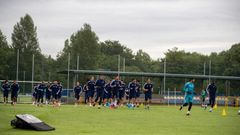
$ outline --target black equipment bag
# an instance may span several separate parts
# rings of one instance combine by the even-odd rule
[[[40,131],[47,131],[54,130],[56,129],[43,122],[39,119],[33,116],[33,115],[28,114],[24,114],[22,115],[16,115],[16,119],[12,120],[11,122],[11,126],[15,127],[16,128],[28,129],[32,129]]]

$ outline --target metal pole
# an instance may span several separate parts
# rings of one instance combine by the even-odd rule
[[[206,70],[206,62],[204,62],[204,68],[203,72],[204,76],[206,73],[205,68]]]
[[[125,72],[125,58],[123,58],[123,72]],[[123,76],[123,82],[125,80],[125,76]]]
[[[164,87],[164,95],[165,97],[166,84],[166,58],[164,61],[164,85],[163,83]]]
[[[209,62],[209,84],[211,80],[211,59]]]
[[[35,57],[33,53],[32,60],[32,93],[33,91],[33,87],[34,75],[34,57]]]
[[[169,105],[169,87],[168,89],[168,107]]]
[[[118,77],[120,74],[120,55],[118,55]]]
[[[79,70],[79,56],[77,56],[77,70]],[[77,73],[76,79],[78,82],[78,75]]]
[[[16,81],[18,81],[18,77],[19,67],[19,49],[17,49],[17,63],[16,76]]]
[[[24,80],[23,87],[23,95],[25,92],[25,71],[23,71],[23,82]]]
[[[69,72],[70,68],[70,52],[68,55],[68,70],[67,83],[67,102],[68,104],[69,91],[69,83],[70,71]]]
[[[49,71],[48,81],[50,82],[51,71],[50,73]]]

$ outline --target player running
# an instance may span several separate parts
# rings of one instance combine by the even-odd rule
[[[37,87],[39,87],[35,84],[33,87],[33,91],[34,91],[32,94],[32,105],[36,105],[37,101]]]
[[[124,82],[122,80],[121,82],[121,86],[120,86],[118,95],[119,103],[118,102],[119,106],[123,106],[123,99],[125,94],[126,86]]]
[[[113,101],[112,102],[111,104],[115,107],[118,105],[119,101],[118,96],[119,98],[118,94],[119,96],[119,90],[121,86],[121,82],[119,76],[116,76],[114,80],[112,80],[111,84],[110,84],[112,88],[112,92],[110,93],[112,93],[112,97],[111,97]]]
[[[61,102],[62,92],[63,86],[62,86],[60,81],[58,81],[58,87],[59,89],[57,93],[58,99],[58,106],[62,105],[61,104]]]
[[[189,80],[190,81],[186,83],[184,87],[185,95],[184,99],[184,103],[180,108],[179,110],[182,110],[183,107],[189,105],[188,108],[187,114],[185,115],[189,116],[190,114],[190,112],[192,107],[194,92],[195,85],[194,87],[195,78],[194,80],[193,78]]]
[[[214,104],[215,106],[215,101],[217,88],[214,81],[208,86],[207,90],[209,94],[209,104],[211,107],[209,111],[210,112],[214,111],[213,110]]]
[[[89,82],[88,80],[87,86],[89,101],[89,106],[92,106],[93,102],[94,104],[93,100],[95,89],[95,83],[93,75],[90,80]]]
[[[110,104],[111,100],[111,95],[112,89],[110,85],[111,81],[109,80],[105,86],[103,100],[103,102],[105,106],[109,107],[111,103]]]
[[[134,108],[135,107],[136,95],[136,90],[137,86],[136,83],[136,79],[133,79],[132,82],[130,82],[128,86],[129,92],[129,100],[128,104],[127,104],[129,108]]]
[[[58,94],[57,93],[59,90],[58,82],[56,81],[54,81],[52,85],[51,85],[49,89],[52,91],[52,99],[53,107],[58,107],[59,106],[58,101]]]
[[[19,84],[15,81],[17,80],[14,80],[12,85],[11,86],[11,98],[12,102],[11,103],[13,106],[16,105],[17,101],[18,94],[20,89]]]
[[[207,107],[206,103],[205,105],[206,94],[207,96],[207,92],[204,88],[201,93],[201,102],[202,100],[201,107],[203,107],[205,110]]]
[[[139,102],[141,88],[139,80],[137,80],[136,83],[136,105],[138,108],[140,104],[140,100]]]
[[[84,102],[85,104],[89,103],[89,100],[87,86],[87,82],[85,85],[84,83],[83,90],[81,90],[85,93],[84,96]]]
[[[153,88],[153,84],[151,82],[150,78],[149,78],[146,83],[145,82],[143,89],[144,87],[145,101],[145,109],[149,109],[150,103],[151,103]]]
[[[3,86],[2,84],[3,96],[4,100],[4,104],[7,104],[8,102],[8,97],[10,89],[10,84],[9,86],[8,80],[5,80]]]
[[[50,85],[51,87],[50,83],[49,81],[46,87],[45,100],[46,105],[48,105],[50,102],[51,98],[51,94]]]
[[[46,86],[42,80],[42,83],[38,85],[37,90],[37,106],[42,106],[43,102],[44,92],[46,88]]]
[[[101,107],[101,106],[103,98],[105,83],[105,81],[103,76],[99,76],[101,77],[97,80],[95,86],[96,84],[96,96],[95,101],[93,105],[94,106],[96,105],[94,104],[98,101],[99,101],[98,104],[99,102],[98,109],[102,108]]]
[[[78,106],[80,103],[80,96],[82,92],[82,87],[81,87],[79,82],[78,81],[75,87],[74,86],[75,100],[75,106]]]

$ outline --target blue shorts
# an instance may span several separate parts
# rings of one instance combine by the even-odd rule
[[[122,99],[124,97],[125,91],[123,90],[119,90],[118,97],[120,99]]]
[[[131,92],[130,90],[129,97],[130,101],[132,98],[136,98],[136,92]]]
[[[94,96],[94,91],[92,90],[88,90],[87,94],[89,95],[87,96],[93,98]]]
[[[112,89],[111,99],[112,98],[118,98],[118,90],[114,89]]]
[[[193,103],[193,95],[185,95],[184,99],[184,103],[191,103],[189,102]]]
[[[57,93],[52,93],[52,98],[56,100],[58,99],[58,97]]]
[[[9,98],[8,97],[9,94],[8,91],[4,91],[3,93],[3,97]]]
[[[106,93],[108,92],[104,92],[103,100],[104,99],[110,99],[111,97],[111,93],[110,92]]]
[[[139,98],[140,96],[140,92],[136,92],[136,98]]]
[[[153,99],[152,98],[152,94],[150,93],[145,93],[145,101]]]

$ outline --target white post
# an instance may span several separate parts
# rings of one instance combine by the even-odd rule
[[[67,102],[68,104],[69,91],[69,83],[70,71],[69,72],[70,68],[70,52],[68,55],[68,70],[67,83]]]
[[[32,90],[33,92],[33,87],[34,75],[34,57],[35,57],[33,53],[32,60]]]
[[[175,105],[176,107],[177,99],[176,93],[176,89],[175,87],[174,92],[175,101]]]
[[[16,72],[16,81],[18,81],[18,77],[19,67],[19,49],[17,49],[17,65],[16,69],[17,67]]]
[[[169,105],[169,87],[168,89],[168,107]]]
[[[120,55],[118,55],[118,77],[120,74]]]
[[[166,58],[164,61],[164,85],[163,83],[164,87],[164,95],[165,97],[166,84]]]

